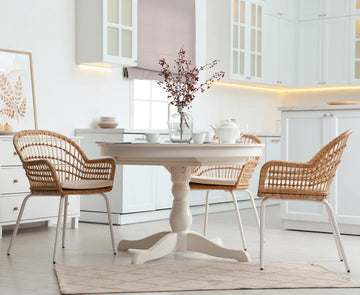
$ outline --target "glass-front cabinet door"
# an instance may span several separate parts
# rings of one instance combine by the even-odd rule
[[[350,84],[360,84],[360,15],[358,16],[352,16],[350,19],[350,78],[349,80]]]
[[[350,10],[352,16],[353,15],[360,15],[360,0],[350,0],[351,2],[350,6],[351,12]]]
[[[114,63],[118,63],[128,65],[136,65],[137,53],[137,0],[103,0],[103,57],[105,62]]]
[[[230,78],[234,80],[242,80],[250,82],[260,82],[262,79],[262,57],[263,51],[262,47],[263,33],[263,1],[233,0],[231,2],[231,31],[230,74]]]

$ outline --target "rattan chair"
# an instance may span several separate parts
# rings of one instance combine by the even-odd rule
[[[56,234],[53,255],[53,263],[55,263],[57,243],[62,213],[63,215],[63,224],[62,247],[65,248],[65,237],[67,216],[68,196],[71,195],[94,194],[100,194],[105,200],[107,209],[113,253],[116,254],[113,231],[110,213],[110,208],[109,201],[105,193],[112,190],[116,164],[112,158],[106,158],[93,160],[89,160],[77,144],[70,139],[60,134],[51,131],[35,130],[26,130],[18,132],[14,137],[13,141],[16,151],[20,158],[29,181],[31,193],[26,196],[23,200],[7,253],[9,256],[13,242],[16,236],[27,200],[33,196],[59,196],[60,198]]]
[[[338,226],[331,206],[327,200],[330,187],[335,174],[348,139],[353,130],[352,129],[345,132],[333,140],[321,149],[309,162],[303,163],[283,161],[269,161],[261,168],[258,192],[258,196],[263,198],[261,205],[260,216],[260,269],[264,269],[264,239],[265,217],[265,202],[270,199],[311,201],[321,203],[325,205],[341,262],[343,260],[347,271],[351,272],[346,258],[340,235]]]
[[[190,183],[190,190],[206,190],[207,192],[206,196],[205,217],[203,236],[206,236],[207,232],[209,201],[210,190],[219,190],[230,191],[233,201],[244,250],[247,250],[246,242],[236,196],[234,191],[243,191],[248,194],[252,205],[258,226],[260,228],[259,218],[254,199],[249,187],[249,182],[257,165],[260,161],[262,157],[256,157],[248,159],[243,165],[215,166],[204,166],[195,168]],[[262,144],[262,140],[252,134],[244,134],[237,143],[244,144]]]

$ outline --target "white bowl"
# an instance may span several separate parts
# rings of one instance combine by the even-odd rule
[[[101,117],[100,118],[100,122],[107,123],[115,123],[115,117],[111,117],[103,116]]]
[[[108,128],[112,129],[117,127],[118,125],[118,123],[116,122],[99,122],[98,125],[100,128]]]
[[[160,134],[155,132],[151,132],[153,133],[146,133],[145,135],[147,142],[152,143],[157,143],[159,139]]]

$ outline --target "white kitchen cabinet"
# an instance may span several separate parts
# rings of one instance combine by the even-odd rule
[[[307,20],[327,18],[331,17],[335,17],[348,16],[350,13],[350,0],[340,0],[342,1],[336,0],[298,0],[298,18],[300,21]]]
[[[295,64],[296,56],[296,49],[295,45],[296,39],[296,25],[294,21],[283,18],[281,18],[271,15],[264,15],[264,42],[263,65],[264,83],[282,86],[296,86],[296,63]]]
[[[262,66],[263,62],[262,58],[263,50],[262,46],[263,42],[263,1],[249,0],[231,0],[230,45],[230,79],[251,82],[261,82],[263,77],[262,70]]]
[[[260,162],[256,168],[252,177],[249,184],[249,189],[252,193],[255,199],[257,197],[258,186],[259,180],[261,167],[267,162],[273,160],[280,160],[281,156],[280,152],[281,150],[281,141],[280,136],[265,136],[259,138],[264,142],[265,146],[263,155]]]
[[[284,18],[290,20],[294,20],[296,12],[297,2],[297,0],[266,0],[264,6],[264,14],[272,15],[278,17]]]
[[[358,16],[354,16],[350,17],[350,38],[349,36],[350,42],[350,51],[349,60],[350,58],[349,65],[350,68],[349,73],[349,84],[360,84],[360,15]]]
[[[302,87],[317,86],[348,85],[349,81],[349,17],[338,17],[319,20],[307,21],[298,23],[298,86]]]
[[[325,145],[331,140],[345,131],[354,127],[354,133],[351,135],[336,176],[332,184],[329,195],[329,201],[333,207],[341,232],[345,233],[360,234],[360,196],[356,186],[358,178],[354,164],[360,162],[360,156],[357,151],[360,149],[360,132],[356,127],[360,125],[360,107],[350,107],[347,109],[343,107],[338,108],[326,106],[322,108],[303,108],[303,110],[296,111],[292,108],[287,109],[283,107],[282,116],[282,159],[289,161],[299,161],[297,162],[309,161],[321,147]],[[330,231],[330,227],[327,223],[328,218],[324,206],[315,203],[296,201],[285,201],[282,207],[282,216],[284,228],[291,229],[319,231]]]
[[[84,64],[101,66],[118,65],[122,65],[135,66],[137,57],[137,0],[76,0],[76,58],[77,64]]]
[[[15,151],[13,144],[13,136],[0,136],[0,219],[0,238],[1,240],[3,227],[10,226],[15,224],[20,210],[23,199],[30,193],[30,185],[18,156]],[[60,198],[52,196],[44,197],[33,197],[27,202],[21,224],[43,222],[56,222],[57,220],[59,202]],[[72,227],[77,227],[80,214],[80,201],[79,196],[69,196],[68,217],[72,219]],[[79,144],[79,139],[73,139]]]
[[[313,20],[315,21],[299,22],[298,25],[298,86],[302,87],[305,86],[320,86],[322,81],[322,67],[323,63],[322,52],[322,39],[323,41],[322,32],[323,32],[322,28],[323,24],[322,21]]]

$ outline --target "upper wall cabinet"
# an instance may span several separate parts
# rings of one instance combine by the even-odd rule
[[[352,16],[350,19],[350,73],[349,84],[360,84],[360,15],[358,16]]]
[[[296,0],[266,0],[264,4],[264,14],[271,15],[287,19],[291,19],[292,21],[295,17],[296,7]]]
[[[243,0],[231,0],[231,23],[230,60],[230,79],[252,82],[261,82],[263,77],[262,72],[262,57],[263,51],[262,47],[263,31],[263,1]]]
[[[296,64],[295,62],[296,58],[296,50],[295,46],[296,42],[296,29],[294,21],[271,15],[266,14],[264,17],[264,39],[263,70],[264,82],[271,85],[288,86],[296,86],[296,70],[295,72]]]
[[[105,65],[107,64],[135,66],[137,57],[137,0],[76,0],[76,60],[78,64]]]
[[[305,20],[309,20],[322,18],[327,17],[337,17],[349,15],[350,11],[350,0],[298,0],[298,18],[300,21]]]
[[[339,17],[320,20],[305,21],[298,24],[298,86],[304,87],[313,86],[347,85],[349,81],[349,23],[349,17]]]
[[[351,15],[359,15],[360,13],[360,0],[350,0],[351,6],[350,4],[350,9]]]

